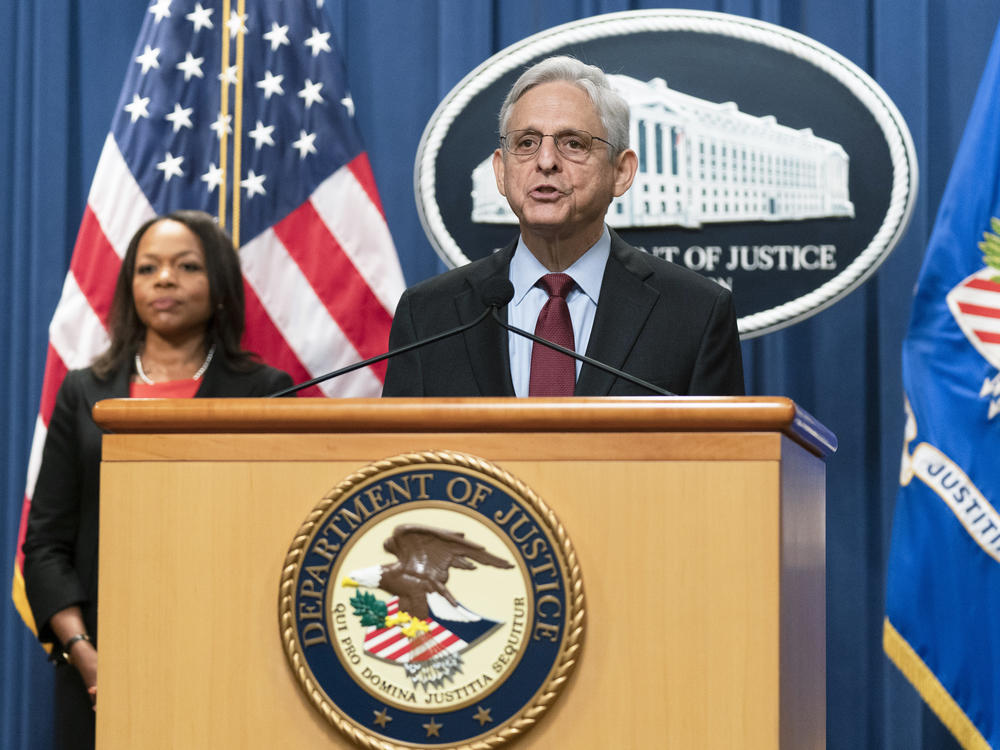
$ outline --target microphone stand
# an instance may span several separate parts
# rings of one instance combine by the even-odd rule
[[[566,348],[509,324],[500,317],[499,308],[509,300],[512,293],[512,287],[511,292],[499,296],[507,298],[501,303],[496,293],[488,295],[487,308],[471,322],[417,341],[374,357],[360,361],[268,395],[267,398],[275,398],[290,395],[298,391],[368,366],[397,355],[405,353],[464,332],[474,327],[490,316],[505,330],[521,335],[535,342],[609,373],[662,396],[676,396],[669,391],[604,363]]]
[[[602,370],[613,374],[627,381],[663,396],[675,396],[675,394],[630,374],[542,338],[507,323],[501,319],[496,306],[492,306],[488,309],[494,320],[503,328],[510,332],[516,333],[556,351]]]
[[[349,365],[337,370],[321,375],[302,383],[296,384],[267,396],[267,398],[274,398],[289,395],[309,387],[368,366],[397,355],[406,353],[412,350],[447,338],[461,333],[474,327],[483,321],[495,307],[488,307],[471,322],[387,352],[377,356]]]

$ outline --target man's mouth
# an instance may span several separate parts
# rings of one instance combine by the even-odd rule
[[[537,200],[554,200],[565,195],[569,195],[569,191],[564,191],[552,185],[539,185],[532,188],[530,192],[531,197]]]

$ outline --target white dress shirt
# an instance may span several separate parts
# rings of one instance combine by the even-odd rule
[[[576,352],[585,354],[589,342],[606,265],[610,252],[610,235],[607,226],[597,242],[564,272],[572,277],[576,285],[566,298],[572,322]],[[514,287],[514,296],[507,308],[508,323],[533,333],[541,309],[548,300],[547,292],[536,285],[540,278],[550,272],[544,267],[524,244],[520,237],[509,268],[509,278]],[[508,332],[511,375],[516,397],[527,397],[529,389],[531,354],[534,343],[525,337]],[[578,379],[582,363],[576,360],[576,376]]]

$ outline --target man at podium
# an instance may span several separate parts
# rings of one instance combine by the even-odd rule
[[[507,331],[490,318],[463,333],[389,359],[383,396],[594,396],[649,395],[666,391],[679,395],[743,395],[745,386],[732,292],[692,271],[650,255],[627,244],[603,222],[611,201],[629,190],[637,169],[637,155],[628,145],[629,107],[599,68],[562,56],[545,59],[526,70],[513,85],[499,112],[500,144],[492,158],[497,185],[520,222],[520,236],[499,252],[416,285],[405,292],[397,307],[390,335],[390,350],[474,320],[490,305],[498,306],[507,323],[654,385],[651,389]]]

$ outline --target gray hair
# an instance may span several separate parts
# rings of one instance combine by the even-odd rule
[[[584,90],[592,102],[612,144],[610,157],[614,158],[629,147],[629,108],[626,102],[611,86],[604,72],[598,67],[586,64],[570,56],[556,56],[542,60],[526,70],[517,80],[507,94],[499,113],[500,134],[505,134],[513,105],[531,88],[544,83],[563,81],[573,84]]]

